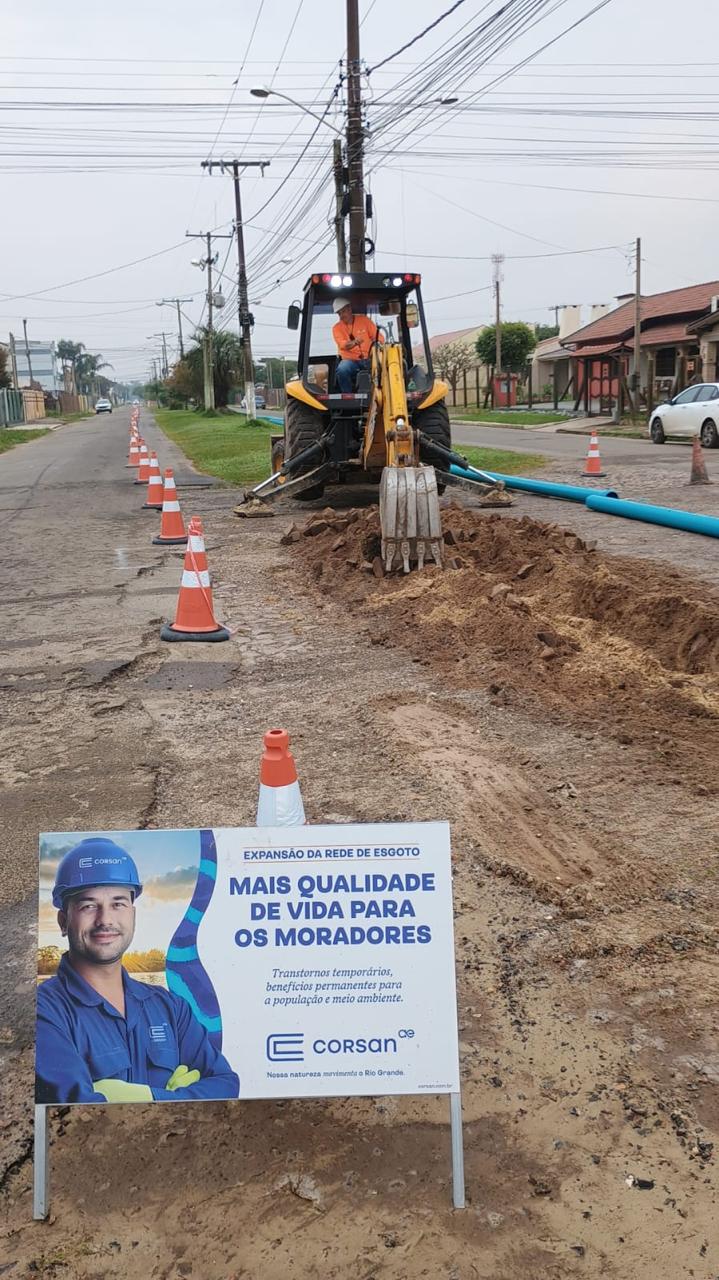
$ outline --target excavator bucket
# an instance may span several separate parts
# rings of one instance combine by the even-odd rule
[[[426,560],[431,559],[442,568],[442,548],[443,542],[436,475],[433,467],[423,465],[418,467],[386,466],[382,473],[380,487],[381,552],[386,572],[390,572],[395,565],[407,573],[415,562],[421,570]]]

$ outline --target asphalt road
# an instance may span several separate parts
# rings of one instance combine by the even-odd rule
[[[103,825],[136,826],[153,788],[150,772],[127,765],[144,757],[140,735],[132,746],[111,730],[102,689],[113,671],[132,663],[158,629],[158,614],[174,609],[181,561],[176,548],[153,547],[151,540],[158,527],[158,513],[141,510],[145,494],[122,465],[129,434],[129,409],[53,430],[0,456],[0,530],[5,548],[0,565],[0,596],[4,608],[0,639],[0,793],[4,820],[0,843],[0,920],[4,942],[0,979],[0,1007],[13,1035],[2,1042],[20,1050],[32,1041],[34,975],[28,961],[36,914],[37,831],[60,828],[83,829],[94,806],[103,816]],[[190,513],[189,486],[213,486],[215,482],[192,471],[181,452],[143,415],[141,427],[150,448],[158,448],[161,465],[174,467],[184,511]],[[112,773],[128,780],[111,796]],[[202,509],[221,492],[202,492]]]
[[[586,456],[589,440],[588,435],[543,432],[537,429],[524,429],[484,426],[465,423],[452,423],[452,437],[455,445],[469,445],[534,453],[568,461]],[[602,436],[600,440],[600,455],[620,464],[671,465],[687,466],[688,443],[657,446],[645,441],[620,437]]]

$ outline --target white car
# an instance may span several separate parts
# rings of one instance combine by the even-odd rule
[[[671,400],[656,407],[653,411],[649,421],[648,432],[653,444],[663,444],[667,437],[691,437],[698,434],[703,448],[715,448],[719,446],[719,382],[691,385]]]
[[[100,398],[95,405],[95,410],[96,414],[104,412],[112,412],[112,403],[107,398]]]

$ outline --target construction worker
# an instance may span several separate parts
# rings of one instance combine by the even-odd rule
[[[339,360],[336,369],[336,377],[339,390],[344,394],[351,394],[355,389],[357,376],[360,371],[369,369],[369,357],[372,343],[383,339],[377,326],[370,318],[363,314],[353,315],[351,303],[347,299],[339,297],[333,300],[333,312],[338,315],[338,320],[331,331],[338,350]]]
[[[214,1048],[204,1027],[184,999],[160,987],[132,980],[122,966],[121,959],[134,937],[137,899],[143,891],[134,858],[109,838],[97,836],[85,839],[63,856],[57,871],[52,897],[62,935],[68,939],[68,950],[61,959],[57,975],[40,985],[37,998],[36,1102],[48,1103],[88,1103],[233,1098],[239,1096],[239,1080],[222,1054]]]

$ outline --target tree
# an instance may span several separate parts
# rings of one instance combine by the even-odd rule
[[[203,392],[203,374],[201,364],[186,357],[175,364],[166,385],[170,396],[186,401],[190,399],[201,400]]]
[[[0,345],[0,390],[9,388],[11,384],[11,380],[8,370],[8,362],[9,354],[7,348]]]
[[[102,355],[84,352],[76,358],[75,365],[76,384],[80,393],[88,395],[93,394],[93,390],[97,385],[97,376],[100,369],[113,367],[112,365],[104,361]]]
[[[50,945],[39,948],[37,954],[37,973],[44,976],[56,973],[60,962],[62,953],[58,947],[54,945]]]
[[[460,376],[476,364],[476,356],[471,344],[460,340],[455,341],[441,345],[432,352],[432,361],[435,368],[441,377],[449,381],[454,398],[456,398],[457,386]]]
[[[69,367],[71,374],[71,384],[73,393],[77,394],[76,364],[79,358],[85,349],[84,344],[62,339],[57,344],[56,350],[62,364],[63,372]]]
[[[282,357],[270,356],[264,358],[261,364],[255,363],[254,368],[254,374],[255,382],[261,385],[271,386],[276,389],[284,387],[285,380],[295,376],[297,372],[297,363],[295,359],[287,358],[283,361]]]
[[[240,379],[243,366],[243,360],[240,341],[237,335],[223,331],[213,331],[212,342],[215,403],[217,408],[226,408],[231,390]],[[203,361],[203,343],[209,335],[205,327],[197,330],[194,336],[195,345],[188,350],[184,360],[179,363],[187,366],[191,383],[194,389],[192,393],[200,401],[202,397],[204,384]]]
[[[554,337],[558,336],[559,332],[559,327],[555,325],[535,325],[535,336],[538,342]]]
[[[524,373],[530,355],[536,345],[537,340],[531,328],[523,322],[504,322],[500,328],[502,343],[502,371]],[[495,325],[487,327],[479,336],[476,342],[476,351],[484,365],[493,366],[495,361]]]

